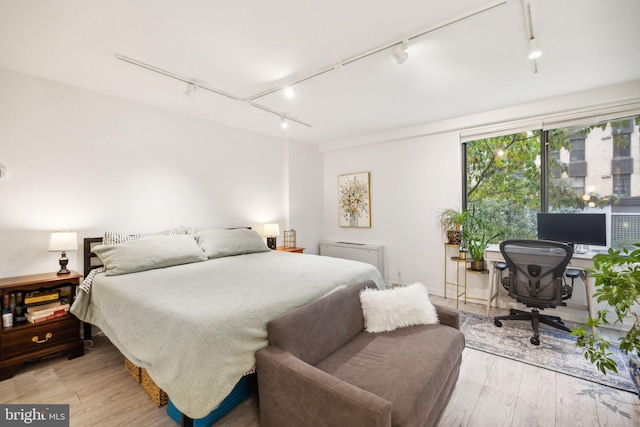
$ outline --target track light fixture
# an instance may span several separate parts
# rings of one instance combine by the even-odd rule
[[[185,95],[190,96],[192,96],[195,92],[197,90],[197,86],[195,84],[191,83],[187,83],[187,89],[185,93]]]
[[[529,41],[528,58],[533,61],[534,72],[537,73],[537,64],[535,60],[541,56],[542,52],[538,45],[538,41],[534,34],[532,22],[531,5],[529,0],[525,0],[524,3],[525,20],[526,24],[528,37]]]
[[[281,128],[284,129],[288,128],[288,124],[284,116],[282,117],[281,118]]]
[[[295,91],[292,87],[288,86],[284,88],[284,93],[285,97],[290,99],[294,97],[295,93]]]
[[[541,50],[539,49],[537,39],[532,37],[529,41],[529,51],[528,58],[531,59],[535,59],[541,56],[542,54]]]
[[[402,42],[394,47],[392,51],[392,56],[398,64],[402,64],[406,61],[408,57],[408,53],[406,52],[408,45],[408,44],[407,40],[403,40]]]

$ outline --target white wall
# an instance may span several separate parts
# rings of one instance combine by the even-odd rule
[[[305,254],[319,254],[319,242],[323,237],[322,221],[323,215],[323,204],[322,195],[323,183],[322,179],[323,173],[323,158],[317,146],[294,141],[290,141],[288,145],[288,176],[286,182],[288,186],[289,200],[288,206],[289,218],[286,229],[296,229],[297,246],[305,248]]]
[[[436,219],[439,212],[446,207],[459,207],[461,198],[461,167],[459,130],[469,127],[500,123],[607,103],[637,101],[640,97],[640,81],[511,108],[393,131],[325,144],[320,148],[324,155],[324,234],[326,239],[385,245],[385,269],[387,282],[398,281],[397,269],[402,271],[401,282],[410,283],[418,281],[426,284],[433,294],[443,295],[444,267],[443,239],[437,230]],[[337,181],[340,173],[371,172],[371,204],[372,228],[339,228],[337,205],[338,194]],[[473,298],[485,298],[488,293],[488,275],[469,274],[469,296]],[[455,278],[450,270],[448,279]]]
[[[0,164],[6,165],[7,179],[0,181],[0,277],[55,271],[59,254],[47,252],[50,232],[54,230],[75,230],[81,237],[100,236],[107,230],[129,233],[152,231],[183,225],[202,227],[253,226],[258,232],[264,222],[278,222],[283,226],[287,215],[285,197],[289,199],[295,215],[291,225],[298,226],[301,238],[319,233],[321,221],[316,214],[320,209],[321,163],[317,148],[294,142],[289,159],[296,164],[292,174],[300,180],[285,196],[286,159],[284,139],[268,137],[7,70],[0,69]],[[80,252],[69,254],[71,268],[80,270],[82,261]],[[310,216],[305,215],[306,205],[310,205]],[[302,201],[297,200],[298,191],[302,191]]]
[[[421,281],[431,289],[441,289],[443,280],[443,252],[442,239],[436,227],[435,217],[443,208],[459,205],[460,197],[460,147],[455,134],[446,134],[334,151],[324,152],[324,219],[325,239],[362,243],[381,244],[385,246],[385,270],[388,281],[400,281],[406,283]],[[370,172],[371,228],[341,228],[338,224],[338,175],[355,172]],[[398,268],[401,274],[399,279]]]

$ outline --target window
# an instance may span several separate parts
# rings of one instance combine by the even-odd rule
[[[634,172],[634,152],[640,158],[640,116],[564,128],[537,130],[465,142],[464,149],[466,165],[464,181],[466,188],[465,208],[486,211],[502,232],[499,240],[515,238],[537,238],[537,212],[607,212],[611,245],[617,248],[640,242],[640,172]]]
[[[619,175],[613,175],[613,193],[620,197],[630,197],[630,186],[631,176],[628,174],[621,174]]]
[[[483,212],[502,233],[501,238],[534,238],[536,233],[536,213],[541,209],[540,185],[541,181],[540,156],[540,131],[526,132],[473,141],[466,144],[466,184],[467,188],[466,205],[468,209]]]

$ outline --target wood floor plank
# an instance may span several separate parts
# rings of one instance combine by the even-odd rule
[[[593,383],[566,375],[558,374],[557,381],[557,400],[558,404],[564,407],[572,408],[586,414],[597,415],[596,403],[594,398]]]
[[[501,358],[493,363],[490,369],[485,385],[508,394],[518,396],[519,391],[524,368],[525,364],[506,358]]]
[[[463,365],[461,365],[460,376],[480,384],[484,385],[489,375],[491,369],[497,357],[492,355],[491,354],[475,350],[469,349],[468,355],[465,358]]]
[[[457,427],[468,426],[474,409],[477,402],[484,387],[482,384],[476,382],[463,377],[459,377],[456,387],[452,395],[449,403],[439,423],[439,427]]]
[[[528,396],[520,396],[517,400],[511,425],[513,427],[538,427],[555,426],[555,407],[550,411],[548,407],[544,407],[538,399],[528,399]]]
[[[518,395],[519,399],[523,398],[527,400],[537,407],[541,408],[545,408],[546,412],[555,414],[555,406],[557,399],[556,388],[557,374],[553,371],[530,365],[524,363],[522,378],[521,377],[522,385],[519,390]]]
[[[476,427],[511,427],[514,415],[517,398],[513,395],[508,394],[492,388],[485,386],[481,392],[480,396],[473,410],[471,418],[468,425]]]
[[[556,421],[555,425],[559,427],[562,426],[600,427],[598,416],[581,411],[578,409],[562,405],[557,405],[556,410]]]

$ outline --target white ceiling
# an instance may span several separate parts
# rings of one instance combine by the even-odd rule
[[[489,0],[412,0],[393,2],[386,0],[252,0],[246,1],[179,0],[0,0],[0,67],[275,136],[285,133],[298,140],[319,143],[347,139],[457,117],[640,79],[640,0],[531,0],[533,30],[544,53],[537,61],[538,73],[533,72],[533,62],[527,59],[528,36],[522,0],[493,1]],[[407,61],[399,66],[392,60],[390,48],[295,85],[296,97],[287,100],[279,90],[254,102],[310,123],[312,128],[293,123],[285,132],[281,129],[278,117],[248,104],[200,90],[193,97],[185,96],[186,84],[116,59],[118,53],[245,99],[359,54],[425,30],[435,28],[493,4],[497,7],[410,40]]]

